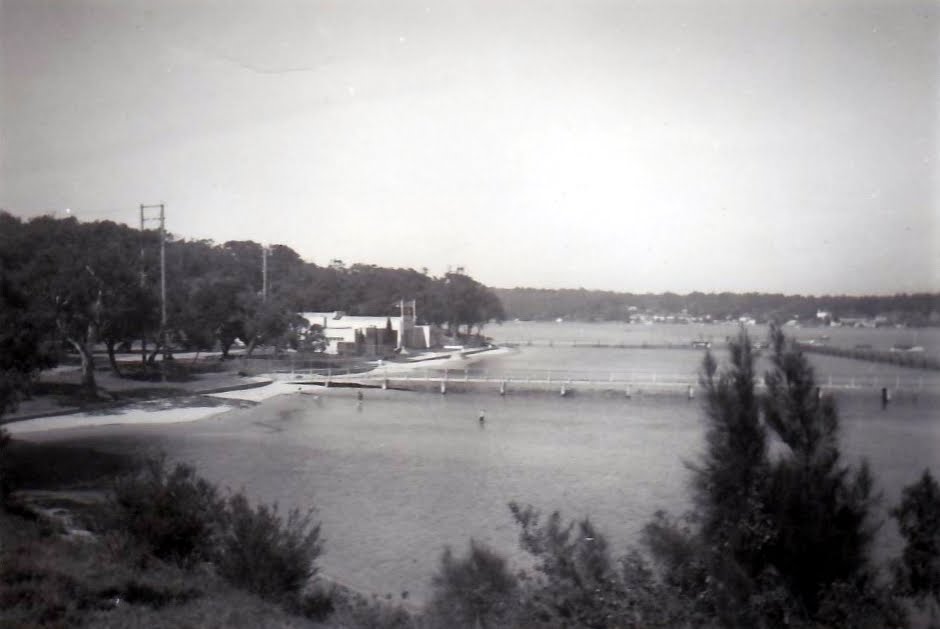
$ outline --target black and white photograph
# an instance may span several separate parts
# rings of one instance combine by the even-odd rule
[[[0,626],[15,629],[939,629],[940,606],[940,1],[925,0],[0,0]]]

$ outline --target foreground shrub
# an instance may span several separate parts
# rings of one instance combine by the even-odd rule
[[[114,498],[119,526],[144,545],[151,554],[159,558],[185,564],[212,557],[213,552],[213,538],[218,528],[224,503],[218,497],[215,487],[197,475],[191,466],[179,464],[170,472],[166,471],[165,458],[149,459],[137,473],[119,479],[115,486]]]
[[[267,598],[296,597],[317,570],[315,562],[323,550],[320,540],[320,525],[313,522],[312,510],[305,513],[295,509],[288,513],[286,520],[279,516],[277,506],[259,505],[252,508],[244,494],[236,493],[225,501],[225,515],[218,546],[216,559],[219,572],[233,583]]]
[[[337,610],[337,586],[314,582],[301,593],[297,600],[296,607],[299,614],[316,621],[323,621]]]
[[[382,599],[374,595],[370,598],[351,592],[347,592],[335,597],[335,609],[330,619],[330,626],[346,628],[366,629],[435,629],[439,625],[417,622],[401,604],[394,602],[389,598]],[[449,629],[458,629],[458,625],[444,625]]]
[[[120,478],[115,486],[114,501],[118,528],[142,546],[146,554],[185,565],[205,560],[214,562],[220,574],[234,584],[257,594],[273,599],[298,603],[301,591],[316,571],[315,561],[322,551],[319,524],[313,521],[312,512],[303,513],[295,509],[282,518],[276,506],[260,505],[252,507],[243,493],[236,493],[225,499],[219,497],[215,487],[197,475],[191,466],[180,464],[167,473],[164,457],[148,460],[137,473]]]
[[[442,554],[439,571],[433,578],[434,594],[428,610],[432,626],[451,627],[489,627],[508,626],[512,618],[519,610],[517,597],[518,585],[516,578],[509,571],[505,559],[483,544],[471,539],[468,553],[462,557],[456,557],[448,546]]]
[[[926,608],[929,612],[932,627],[940,627],[940,485],[926,469],[918,481],[904,489],[901,502],[891,513],[898,523],[900,532],[906,543],[901,557],[895,566],[895,585],[901,594],[911,597],[922,608]]]
[[[557,510],[543,520],[540,513],[532,507],[510,503],[510,508],[517,523],[521,527],[520,544],[535,560],[535,574],[524,578],[522,585],[523,626],[579,628],[644,628],[685,626],[692,617],[693,598],[677,584],[673,586],[657,578],[648,562],[635,550],[618,559],[614,558],[606,539],[588,519],[565,522]],[[700,622],[693,626],[706,626]]]

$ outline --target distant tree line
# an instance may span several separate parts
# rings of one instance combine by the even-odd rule
[[[322,267],[304,260],[287,245],[269,246],[264,281],[262,244],[250,241],[215,242],[166,237],[166,326],[161,323],[160,234],[108,221],[81,223],[74,218],[58,219],[45,215],[27,221],[0,211],[0,356],[4,387],[15,378],[22,379],[51,364],[64,349],[79,355],[83,368],[83,385],[90,395],[96,394],[93,347],[100,343],[106,348],[114,373],[121,374],[116,352],[141,346],[141,363],[152,368],[158,355],[178,349],[194,351],[220,349],[224,357],[238,338],[244,341],[249,355],[258,344],[296,347],[309,336],[308,322],[296,316],[299,312],[341,310],[354,315],[398,315],[400,299],[415,300],[418,321],[443,325],[453,334],[479,332],[488,321],[504,319],[502,305],[492,291],[462,272],[435,277],[410,269],[394,269],[363,265]]]
[[[830,312],[837,318],[874,318],[880,316],[891,322],[919,326],[940,325],[940,293],[901,294],[886,296],[853,296],[837,295],[812,296],[759,293],[710,293],[694,292],[684,295],[667,292],[660,294],[641,294],[579,289],[498,288],[493,290],[504,305],[507,317],[525,320],[553,320],[559,318],[586,321],[628,321],[636,313],[685,314],[690,317],[709,317],[714,320],[735,319],[746,315],[761,321],[813,320],[819,310]]]

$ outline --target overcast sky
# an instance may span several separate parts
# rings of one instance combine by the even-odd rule
[[[135,224],[138,203],[167,202],[168,230],[186,238],[243,239],[286,244],[320,265],[332,259],[442,272],[458,264],[488,286],[582,287],[630,291],[763,291],[819,294],[940,290],[940,105],[940,15],[937,2],[809,0],[665,1],[351,1],[1,0],[0,207],[21,216],[69,210],[82,220],[108,219]]]

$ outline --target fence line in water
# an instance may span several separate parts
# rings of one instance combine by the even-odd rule
[[[652,349],[704,349],[705,347],[698,348],[692,346],[691,342],[674,342],[670,341],[656,342],[634,342],[630,343],[624,342],[614,342],[585,339],[524,339],[522,340],[513,340],[499,341],[498,345],[508,347],[550,347],[565,348],[570,347],[579,348]],[[713,347],[715,343],[724,342],[723,338],[721,341],[710,339],[705,341]]]
[[[541,369],[440,369],[422,368],[400,369],[395,363],[390,367],[379,367],[366,372],[345,368],[272,369],[271,372],[286,380],[311,380],[372,386],[397,382],[436,384],[463,383],[500,385],[503,389],[513,386],[584,386],[592,388],[626,389],[631,388],[677,388],[698,387],[698,375],[694,373],[659,372],[654,370],[604,371],[567,369],[563,370]],[[867,376],[846,376],[826,375],[817,378],[817,384],[824,390],[876,390],[885,389],[914,392],[940,390],[940,380],[921,376]],[[762,378],[758,378],[757,384],[763,386]]]

